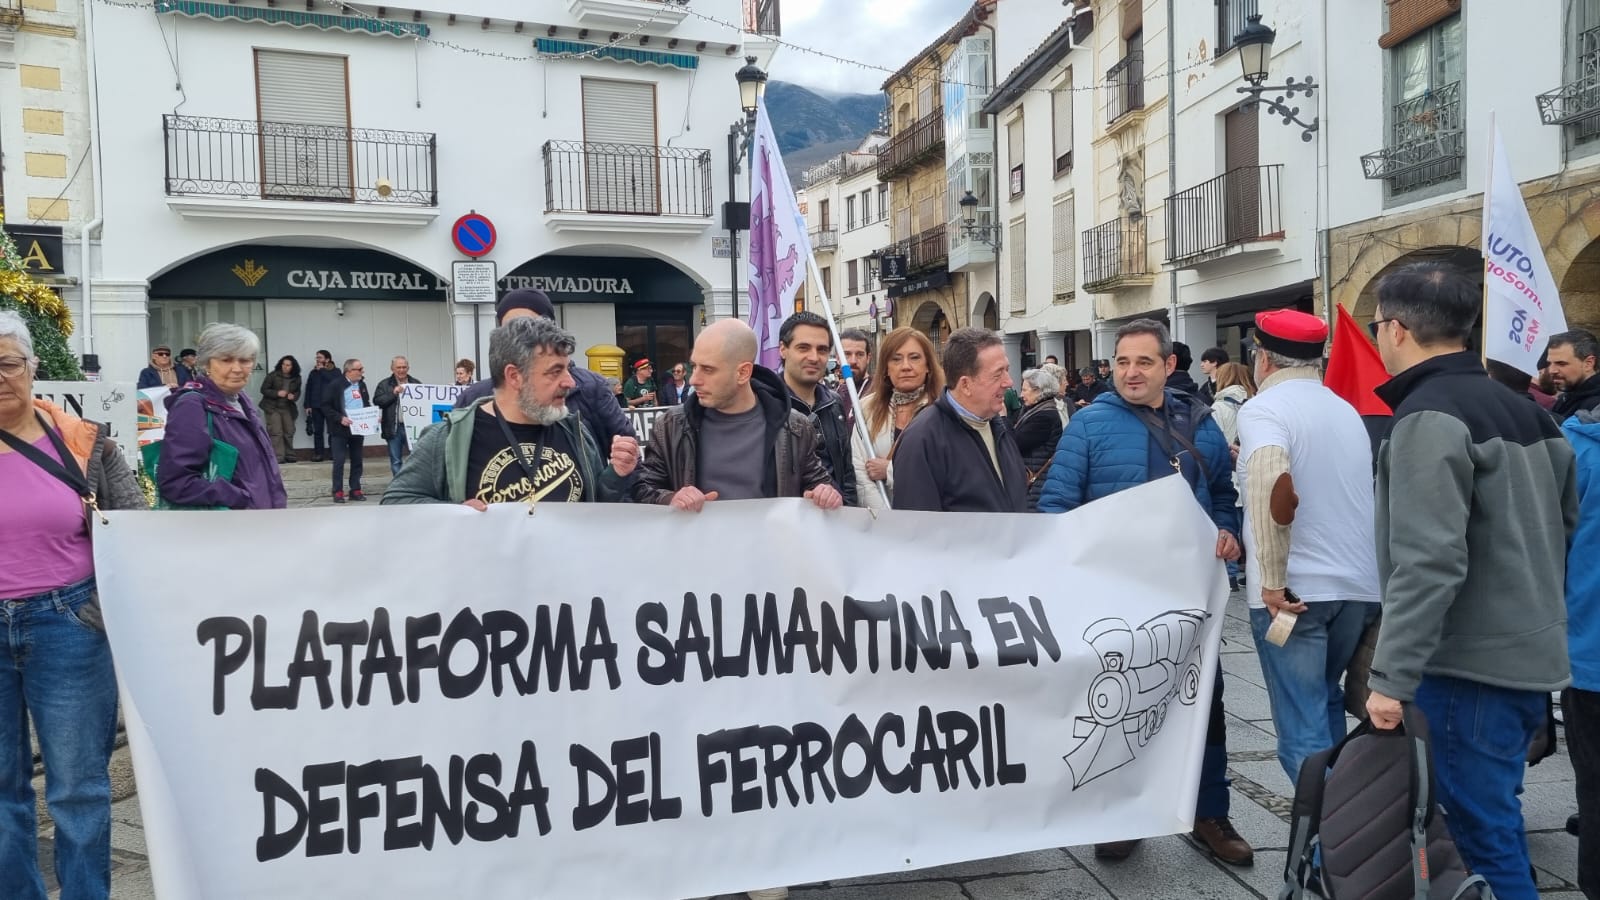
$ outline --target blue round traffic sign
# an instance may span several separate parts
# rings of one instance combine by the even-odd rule
[[[465,255],[476,258],[488,254],[493,248],[496,242],[496,231],[492,222],[485,216],[472,212],[458,218],[452,227],[452,240],[456,248]]]

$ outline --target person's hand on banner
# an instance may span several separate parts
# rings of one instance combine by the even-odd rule
[[[843,497],[832,485],[823,484],[804,493],[804,498],[812,501],[819,509],[828,510],[837,509],[843,506]]]
[[[462,502],[462,504],[480,512],[487,512],[487,505],[483,500],[476,498],[470,498]]]
[[[865,461],[865,466],[869,479],[876,482],[883,482],[887,480],[889,463],[889,459],[875,457]]]
[[[1398,727],[1401,723],[1403,715],[1402,705],[1400,701],[1390,698],[1374,690],[1369,693],[1367,704],[1367,711],[1373,726],[1378,729],[1389,730]]]
[[[1237,561],[1242,555],[1238,541],[1230,531],[1223,529],[1218,532],[1216,551],[1217,558],[1229,561]]]
[[[672,496],[671,507],[678,509],[693,512],[700,512],[706,501],[714,501],[719,497],[717,492],[702,493],[698,488],[691,485],[681,489]]]
[[[639,460],[639,447],[636,438],[623,435],[615,435],[610,450],[610,465],[619,476],[626,477],[631,474],[636,467]]]

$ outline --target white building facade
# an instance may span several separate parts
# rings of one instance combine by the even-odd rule
[[[777,33],[775,2],[700,0],[695,5],[629,0],[529,4],[507,0],[457,0],[447,7],[275,8],[262,0],[228,5],[159,0],[156,12],[107,7],[96,10],[100,138],[105,180],[104,233],[90,307],[101,363],[109,376],[132,377],[152,344],[189,345],[207,321],[249,325],[263,338],[262,368],[288,353],[307,363],[317,349],[367,360],[368,373],[383,373],[391,355],[408,356],[414,377],[444,383],[461,357],[484,363],[494,310],[452,299],[451,263],[469,258],[455,244],[457,219],[474,212],[492,221],[499,290],[536,286],[549,294],[580,350],[620,346],[628,363],[648,356],[662,369],[684,360],[703,322],[735,313],[724,205],[730,199],[729,126],[743,117],[734,76],[749,52],[769,61],[773,43],[745,29]]]
[[[806,170],[803,190],[808,233],[837,326],[841,330],[859,328],[875,336],[889,329],[888,304],[875,253],[890,242],[889,209],[889,185],[876,178],[877,150],[888,138],[883,132],[873,132],[857,148]],[[824,314],[816,281],[808,274],[803,307]]]
[[[82,274],[79,252],[81,230],[95,219],[94,189],[95,180],[90,151],[90,97],[84,29],[84,0],[11,0],[0,3],[0,150],[4,156],[2,197],[6,231],[10,233],[31,276],[55,288],[70,305],[76,303]]]

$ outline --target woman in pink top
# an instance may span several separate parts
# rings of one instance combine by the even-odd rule
[[[115,735],[117,697],[111,655],[102,624],[95,586],[91,547],[92,509],[144,508],[144,498],[127,463],[103,426],[78,419],[33,396],[33,372],[38,363],[26,323],[14,312],[0,310],[0,496],[6,497],[4,526],[0,528],[0,896],[9,900],[44,900],[46,893],[38,866],[32,756],[27,729],[30,717],[37,731],[45,768],[48,807],[56,826],[54,869],[64,898],[107,898],[110,886],[110,790],[108,766]]]

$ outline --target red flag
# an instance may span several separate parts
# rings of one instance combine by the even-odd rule
[[[1327,387],[1351,404],[1363,416],[1392,416],[1391,408],[1374,393],[1374,389],[1389,380],[1389,375],[1376,348],[1352,316],[1340,304],[1324,382]]]

